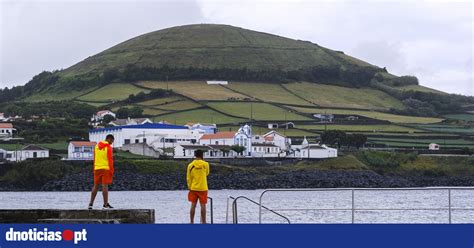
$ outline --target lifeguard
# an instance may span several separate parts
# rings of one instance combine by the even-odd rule
[[[93,163],[94,185],[91,194],[90,202],[88,209],[93,209],[93,204],[99,188],[99,185],[102,185],[103,203],[103,209],[108,209],[113,208],[108,201],[108,185],[112,184],[114,172],[113,151],[112,145],[114,141],[114,136],[110,134],[106,136],[106,141],[101,141],[95,146],[94,153],[94,165]]]

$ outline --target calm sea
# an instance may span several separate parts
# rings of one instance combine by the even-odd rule
[[[354,219],[356,223],[447,223],[449,219],[449,212],[445,209],[438,208],[449,208],[448,190],[434,190],[414,190],[391,191],[387,190],[375,191],[355,191],[354,196],[354,202],[355,212]],[[352,219],[352,195],[351,191],[309,192],[270,192],[265,194],[263,198],[263,205],[289,218],[292,223],[350,223]],[[110,192],[110,203],[116,208],[155,208],[156,223],[187,223],[189,204],[187,200],[187,191],[121,191],[119,192]],[[89,197],[89,192],[0,192],[0,209],[7,209],[50,208],[69,209],[87,208]],[[451,218],[453,223],[474,223],[474,188],[470,190],[451,190]],[[214,223],[226,223],[227,196],[245,196],[258,202],[259,197],[263,190],[211,190],[208,195],[213,198]],[[238,217],[239,223],[258,223],[258,206],[243,199],[238,199]],[[268,211],[263,211],[262,217],[263,223],[286,223],[283,218]],[[95,206],[98,209],[102,204],[102,197],[99,191]],[[229,221],[232,222],[232,214],[229,210]]]

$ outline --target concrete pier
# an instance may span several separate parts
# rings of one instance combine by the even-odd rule
[[[0,209],[0,223],[21,223],[66,224],[153,224],[155,221],[155,214],[154,209],[124,209],[102,210],[82,210],[48,209]]]

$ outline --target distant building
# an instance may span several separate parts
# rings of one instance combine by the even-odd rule
[[[152,123],[154,122],[147,118],[128,118],[126,119],[116,119],[110,122],[109,125],[116,126],[137,125],[139,125],[148,123]]]
[[[103,121],[104,117],[108,115],[114,118],[114,119],[116,118],[116,114],[109,110],[100,110],[93,115],[91,119],[91,123],[94,127],[95,126],[101,122]]]
[[[218,132],[213,134],[204,134],[200,139],[199,144],[202,145],[227,145],[231,146],[235,144],[234,137],[235,139],[236,132],[232,131],[226,131],[222,132]]]
[[[187,123],[185,126],[189,127],[192,130],[196,130],[200,133],[205,134],[213,134],[217,132],[217,128],[216,124],[198,123]]]
[[[17,151],[8,151],[6,155],[6,159],[10,161],[23,161],[27,159],[46,158],[50,157],[49,156],[49,150],[45,148],[35,145],[28,145]]]
[[[0,123],[0,138],[10,137],[14,136],[13,135],[14,130],[15,130],[12,123]]]
[[[292,157],[294,157],[302,159],[319,158],[317,159],[330,158],[337,157],[337,149],[329,147],[325,145],[315,144],[310,144],[305,137],[301,144],[302,145],[291,145],[291,153],[287,156]]]
[[[288,122],[284,123],[267,123],[268,130],[269,129],[277,129],[279,128],[290,129],[295,127],[295,124],[292,122]]]
[[[84,141],[71,141],[68,146],[68,160],[93,160],[94,154],[94,150],[95,146],[97,143],[96,142]]]
[[[291,145],[291,139],[285,136],[274,130],[271,131],[263,135],[264,143],[270,143],[275,145],[279,147],[281,149],[279,150],[285,151],[289,150]]]
[[[332,123],[334,120],[334,115],[332,114],[323,114],[317,113],[319,114],[313,114],[314,117],[318,119],[319,119],[320,122],[327,123]]]
[[[270,143],[253,143],[252,146],[252,157],[284,157],[286,153],[282,153],[280,147]]]
[[[429,146],[429,150],[440,150],[440,145],[439,145],[435,143],[430,143]]]
[[[194,145],[188,144],[190,145],[181,144],[177,144],[174,148],[174,158],[194,158],[194,152],[197,150],[201,150],[204,152],[204,156],[206,157],[210,154],[207,152],[211,149],[209,146],[203,145]]]
[[[10,118],[6,117],[4,113],[0,113],[0,122],[8,121],[9,119]]]
[[[201,135],[185,126],[154,123],[145,123],[147,124],[135,125],[130,125],[95,129],[89,130],[89,140],[93,142],[98,142],[105,139],[106,135],[110,134],[114,135],[115,139],[113,146],[118,148],[128,144],[145,143],[156,148],[170,148],[175,147],[177,143],[190,144],[196,143]]]
[[[218,84],[223,85],[227,85],[228,83],[228,81],[207,81],[207,84],[210,85],[217,85],[215,84],[220,85]]]
[[[7,151],[3,149],[0,149],[0,163],[6,161],[7,153]]]

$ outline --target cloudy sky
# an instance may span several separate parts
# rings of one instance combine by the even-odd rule
[[[65,68],[118,43],[141,34],[173,26],[198,23],[214,23],[227,24],[313,42],[332,49],[345,51],[346,53],[387,69],[396,75],[416,75],[422,85],[453,93],[474,95],[473,66],[473,17],[474,7],[472,1],[410,1],[406,0],[390,1],[374,0],[296,1],[264,1],[260,0],[246,1],[220,1],[198,0],[180,1],[140,0],[136,1],[114,0],[74,0],[70,1],[50,0],[0,0],[0,87],[22,85],[41,71]]]

